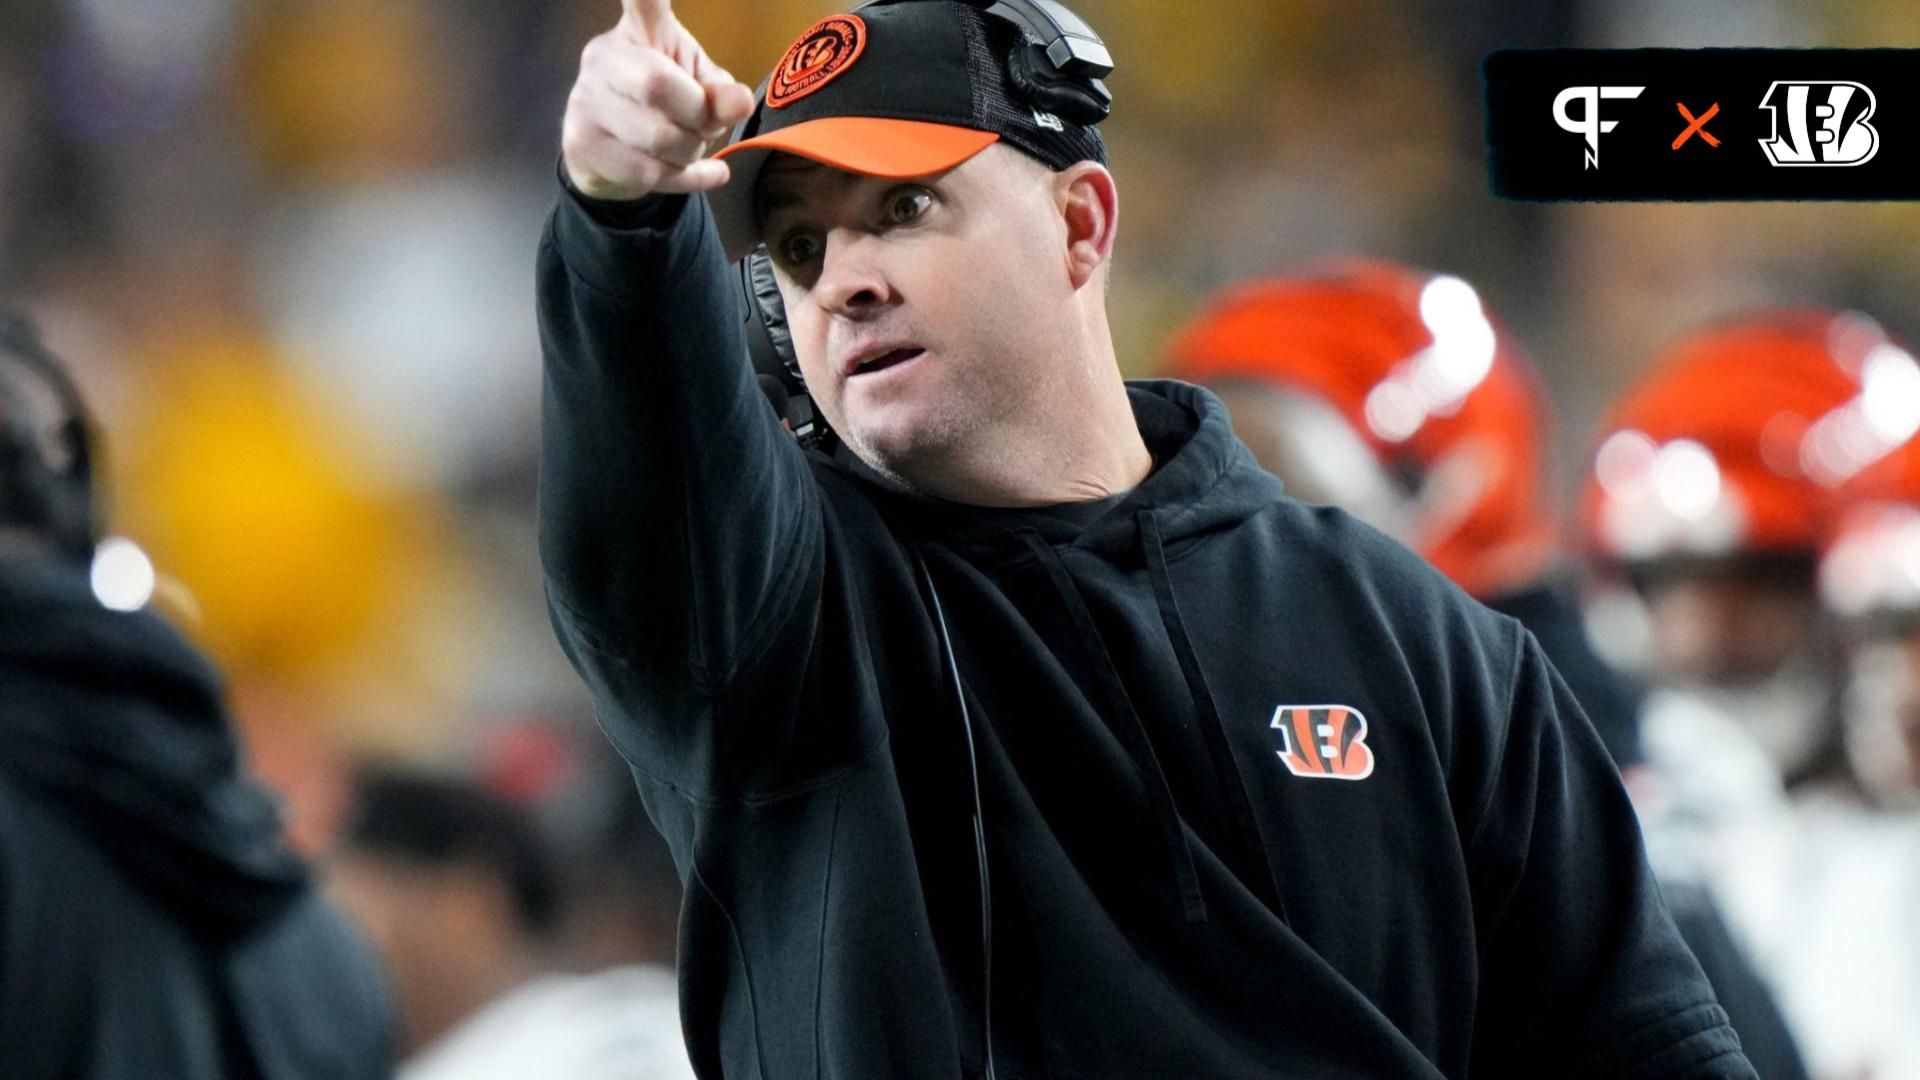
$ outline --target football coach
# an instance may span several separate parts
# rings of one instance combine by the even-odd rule
[[[545,378],[540,541],[552,616],[685,879],[680,961],[684,1035],[703,1078],[1117,1078],[1752,1077],[1735,1037],[1655,893],[1629,805],[1600,742],[1534,641],[1514,622],[1475,604],[1415,557],[1339,512],[1292,502],[1235,437],[1219,401],[1186,383],[1121,380],[1105,310],[1121,201],[1096,124],[1108,109],[1103,48],[1079,20],[1055,4],[893,0],[824,19],[801,35],[757,94],[714,65],[662,0],[628,0],[618,25],[587,45],[563,122],[562,194],[537,257]],[[749,361],[750,345],[791,359],[832,439],[804,445],[782,428]]]

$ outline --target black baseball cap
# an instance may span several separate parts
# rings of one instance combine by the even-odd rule
[[[715,156],[729,161],[731,177],[708,196],[728,258],[739,259],[760,242],[753,204],[759,170],[773,153],[786,152],[862,175],[908,178],[946,171],[1001,140],[1058,171],[1082,160],[1108,161],[1104,142],[1096,130],[1024,102],[1008,71],[1008,53],[1028,43],[1021,28],[960,0],[896,0],[821,19],[797,38],[769,77],[754,111],[731,144]]]

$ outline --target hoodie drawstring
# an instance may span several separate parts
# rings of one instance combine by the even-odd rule
[[[1246,789],[1245,778],[1234,756],[1208,684],[1184,626],[1168,570],[1163,538],[1156,513],[1143,509],[1136,515],[1159,612],[1186,682],[1218,778],[1233,814],[1251,866],[1265,868],[1264,880],[1253,883],[1255,892],[1268,902],[1283,923],[1288,922],[1277,869],[1270,855]]]
[[[1142,722],[1099,634],[1082,596],[1055,550],[1031,530],[1020,530],[1024,540],[1042,564],[1070,614],[1113,714],[1120,719],[1119,735],[1144,777],[1173,869],[1185,918],[1194,924],[1208,919],[1192,852],[1168,782]]]

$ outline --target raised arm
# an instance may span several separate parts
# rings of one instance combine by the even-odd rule
[[[628,0],[618,25],[587,45],[563,132],[563,168],[571,186],[552,216],[538,259],[538,288],[545,380],[540,509],[542,557],[554,619],[564,646],[595,692],[615,737],[633,760],[670,774],[696,768],[707,741],[703,702],[799,603],[820,547],[818,498],[801,451],[778,426],[748,367],[734,287],[701,192],[726,181],[727,166],[701,155],[751,108],[751,93],[710,61],[662,0]]]

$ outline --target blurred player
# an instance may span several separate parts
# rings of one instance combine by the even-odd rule
[[[1464,280],[1384,263],[1354,261],[1312,274],[1259,281],[1234,288],[1184,329],[1169,348],[1169,375],[1202,382],[1228,405],[1238,435],[1298,499],[1342,506],[1414,549],[1484,603],[1526,624],[1566,680],[1638,794],[1654,783],[1642,766],[1639,738],[1640,689],[1594,654],[1539,491],[1548,421],[1534,375],[1517,345]],[[1711,979],[1757,1072],[1765,1078],[1806,1075],[1770,995],[1732,941],[1709,895],[1698,884],[1668,880],[1662,883],[1677,923]]]
[[[1920,443],[1911,442],[1860,472],[1842,488],[1849,501],[1825,547],[1820,566],[1821,597],[1848,645],[1841,723],[1846,756],[1859,789],[1823,798],[1800,798],[1788,825],[1754,845],[1736,882],[1768,965],[1783,979],[1783,1000],[1798,1023],[1812,1057],[1833,1076],[1920,1077],[1920,861]],[[1864,387],[1856,417],[1878,423],[1888,436],[1920,423],[1920,368],[1905,367],[1900,353],[1882,352],[1879,377]]]
[[[152,567],[125,540],[98,544],[92,447],[82,404],[56,361],[23,320],[0,312],[0,1074],[11,1080],[130,1080],[159,1077],[359,1080],[390,1075],[391,1028],[385,991],[372,951],[322,899],[287,842],[272,797],[246,774],[215,671],[178,633],[143,605],[152,585]]]
[[[535,1076],[557,1080],[677,1080],[691,1075],[679,1032],[672,971],[660,966],[625,966],[581,975],[557,974],[549,963],[548,944],[563,915],[559,867],[542,833],[524,809],[462,780],[382,767],[360,775],[356,804],[331,867],[334,887],[347,907],[367,926],[394,976],[404,1025],[402,1080],[499,1080]]]
[[[1756,963],[1770,980],[1816,1077],[1920,1076],[1920,1043],[1914,1037],[1920,975],[1920,837],[1874,804],[1903,798],[1899,650],[1885,637],[1856,653],[1852,721],[1843,725],[1840,617],[1897,632],[1899,580],[1897,505],[1844,514],[1849,491],[1900,466],[1890,452],[1920,427],[1920,364],[1870,320],[1858,314],[1804,310],[1763,313],[1692,334],[1670,348],[1612,412],[1600,437],[1581,513],[1589,545],[1604,566],[1628,580],[1650,623],[1648,671],[1666,687],[1650,707],[1646,743],[1672,801],[1651,831],[1650,847],[1710,879]],[[1821,547],[1842,521],[1850,521],[1817,576]]]
[[[1873,454],[1875,432],[1852,427],[1867,357],[1887,340],[1875,324],[1857,315],[1805,310],[1765,313],[1684,337],[1652,362],[1652,374],[1627,392],[1604,422],[1580,506],[1585,545],[1602,571],[1629,585],[1644,611],[1647,634],[1641,653],[1648,675],[1674,693],[1654,705],[1648,737],[1669,738],[1668,713],[1737,725],[1785,786],[1849,784],[1838,724],[1836,641],[1820,607],[1814,579],[1818,544],[1839,510],[1837,488]],[[1674,758],[1704,756],[1676,748]]]

